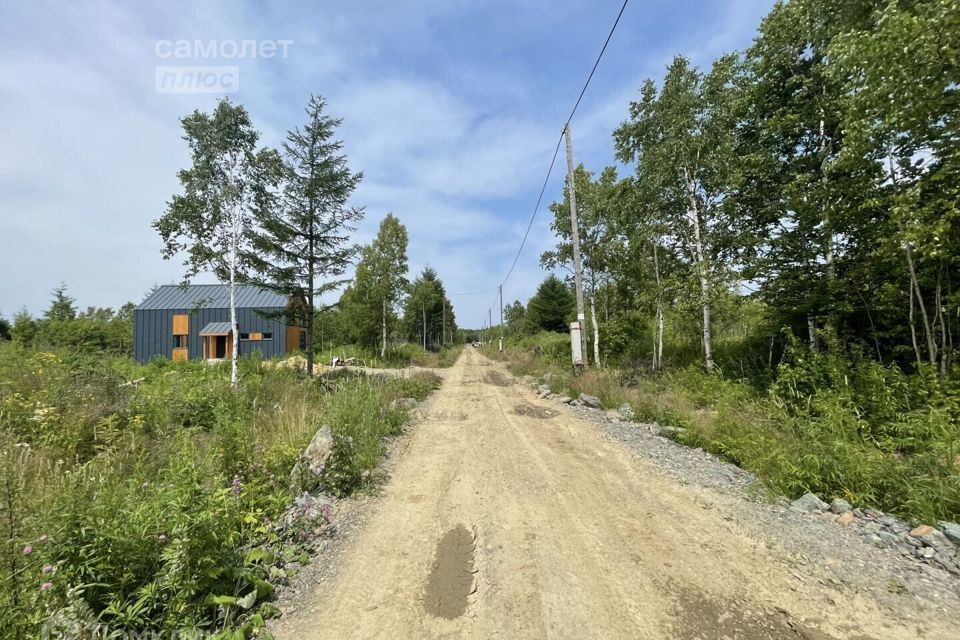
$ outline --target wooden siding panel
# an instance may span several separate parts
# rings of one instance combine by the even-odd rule
[[[174,314],[172,321],[172,335],[185,335],[189,334],[189,316],[185,314]]]

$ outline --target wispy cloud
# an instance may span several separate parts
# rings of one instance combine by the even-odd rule
[[[508,269],[524,231],[559,131],[619,4],[570,0],[558,1],[457,0],[449,2],[279,3],[63,3],[14,0],[0,25],[0,203],[4,241],[0,259],[0,311],[8,315],[24,304],[35,313],[45,307],[50,289],[64,279],[82,304],[116,306],[139,297],[152,284],[179,280],[180,266],[160,259],[160,241],[149,225],[177,189],[176,172],[188,162],[178,119],[194,109],[210,109],[217,95],[156,94],[154,84],[157,40],[293,39],[288,58],[248,58],[229,61],[240,66],[241,84],[235,99],[247,105],[267,144],[278,144],[287,129],[302,123],[305,100],[311,92],[326,96],[331,113],[345,118],[341,133],[352,168],[366,174],[354,200],[369,211],[357,239],[368,240],[387,211],[395,212],[411,231],[411,269],[435,266],[451,291],[468,291],[496,285]],[[686,52],[703,65],[727,49],[746,46],[773,0],[738,0],[725,3],[661,0],[631,5],[574,123],[577,159],[596,169],[613,162],[610,136],[645,76],[659,76],[673,54]],[[529,297],[541,277],[537,257],[551,245],[546,203],[560,196],[563,163],[557,166],[543,208],[505,293],[506,300]],[[493,295],[454,299],[460,323],[478,325]]]

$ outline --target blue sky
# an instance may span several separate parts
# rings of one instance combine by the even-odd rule
[[[154,68],[164,65],[238,65],[241,89],[230,97],[246,105],[266,145],[278,145],[287,129],[301,124],[308,94],[323,94],[332,114],[345,119],[340,131],[352,168],[366,174],[353,202],[368,209],[356,239],[368,242],[385,213],[393,211],[409,229],[411,275],[428,264],[436,268],[451,293],[494,287],[503,279],[520,242],[561,127],[620,6],[620,0],[474,0],[314,2],[53,2],[17,0],[5,2],[0,36],[0,313],[8,317],[23,306],[37,314],[47,305],[51,289],[64,280],[81,306],[116,306],[139,299],[152,285],[180,281],[181,264],[161,259],[159,238],[149,225],[178,187],[175,173],[189,161],[178,120],[193,109],[211,109],[218,95],[157,93]],[[626,117],[628,104],[646,77],[660,78],[673,55],[682,53],[704,66],[724,52],[747,47],[774,0],[632,0],[573,124],[576,160],[595,170],[613,162],[611,131]],[[157,41],[291,40],[287,57],[197,60],[158,58]],[[538,255],[553,244],[547,215],[542,211],[504,293],[505,302],[528,299],[543,276]],[[453,297],[460,326],[479,326],[494,295]],[[560,197],[562,165],[549,184],[545,204]]]

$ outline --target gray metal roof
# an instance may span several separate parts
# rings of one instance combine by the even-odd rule
[[[229,334],[231,330],[231,322],[209,322],[198,335],[222,335]]]
[[[203,308],[208,309],[229,308],[229,290],[226,285],[215,284],[211,285],[190,285],[185,288],[179,285],[161,285],[136,307],[141,310],[172,309],[181,309],[190,310]],[[286,308],[288,301],[286,297],[278,293],[252,285],[236,285],[236,308]]]

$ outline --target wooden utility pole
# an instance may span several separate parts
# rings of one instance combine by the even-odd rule
[[[503,352],[504,330],[503,307],[502,284],[498,287],[499,296],[500,310],[500,330],[499,347],[499,351]]]
[[[574,275],[576,292],[577,316],[583,361],[583,366],[586,366],[586,360],[585,315],[583,297],[580,251],[575,188],[573,155],[570,126],[569,122],[565,125],[564,132],[566,147],[566,156],[568,171],[568,194],[570,202],[571,228],[571,234],[573,251]]]

